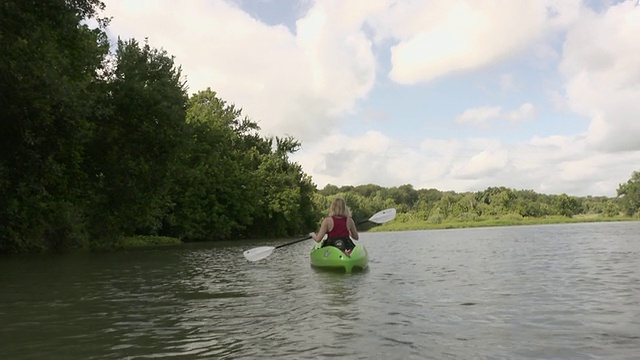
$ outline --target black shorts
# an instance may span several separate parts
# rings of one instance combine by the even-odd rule
[[[338,238],[329,238],[324,242],[323,247],[326,246],[333,246],[343,251],[348,250],[352,250],[356,247],[352,240],[348,237],[340,237]]]

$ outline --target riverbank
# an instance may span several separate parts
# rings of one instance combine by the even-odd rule
[[[399,216],[391,222],[374,227],[367,231],[373,232],[394,231],[428,230],[483,227],[513,226],[528,225],[553,224],[578,223],[603,222],[636,221],[640,220],[637,218],[620,216],[612,217],[607,217],[595,215],[583,215],[570,218],[561,216],[550,216],[542,218],[525,218],[515,215],[509,215],[497,217],[481,217],[471,220],[446,220],[438,223],[427,220],[416,219],[407,214],[401,214],[404,216]],[[133,236],[120,238],[111,249],[125,249],[174,245],[179,245],[183,243],[180,239],[176,238],[157,236]]]
[[[114,247],[122,249],[125,248],[135,248],[144,247],[174,245],[178,245],[183,243],[180,239],[176,238],[160,236],[132,236],[128,237],[123,237],[117,240]]]
[[[471,220],[444,220],[440,222],[435,222],[428,220],[415,219],[407,216],[397,219],[389,223],[374,227],[369,231],[373,232],[388,231],[432,230],[443,229],[508,226],[551,224],[582,223],[601,222],[638,221],[638,218],[628,217],[622,216],[608,217],[596,215],[584,215],[572,217],[556,216],[552,216],[537,218],[529,217],[525,218],[517,215],[506,215],[498,217],[481,217]]]

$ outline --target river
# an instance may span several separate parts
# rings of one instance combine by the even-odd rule
[[[0,257],[0,359],[473,359],[638,359],[640,355],[640,222],[505,227],[361,234],[361,241],[370,253],[369,271],[351,274],[319,272],[309,267],[310,241],[277,249],[268,259],[249,264],[241,254],[246,248],[279,243],[249,242],[200,244],[109,253]]]

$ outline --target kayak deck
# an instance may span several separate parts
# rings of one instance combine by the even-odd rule
[[[353,269],[363,270],[367,268],[368,264],[368,254],[365,247],[361,245],[357,245],[348,255],[338,248],[331,246],[321,247],[321,244],[317,244],[311,251],[310,256],[312,266],[317,268],[343,270],[347,273],[351,273]]]

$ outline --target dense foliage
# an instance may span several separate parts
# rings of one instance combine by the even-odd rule
[[[0,251],[22,250],[35,247],[62,248],[86,238],[84,218],[91,195],[88,186],[92,178],[83,170],[87,160],[85,153],[90,142],[96,114],[101,108],[98,98],[96,73],[101,70],[108,47],[104,33],[80,24],[81,19],[93,17],[102,4],[92,0],[74,2],[58,1],[13,1],[2,1],[0,5],[0,217]]]

